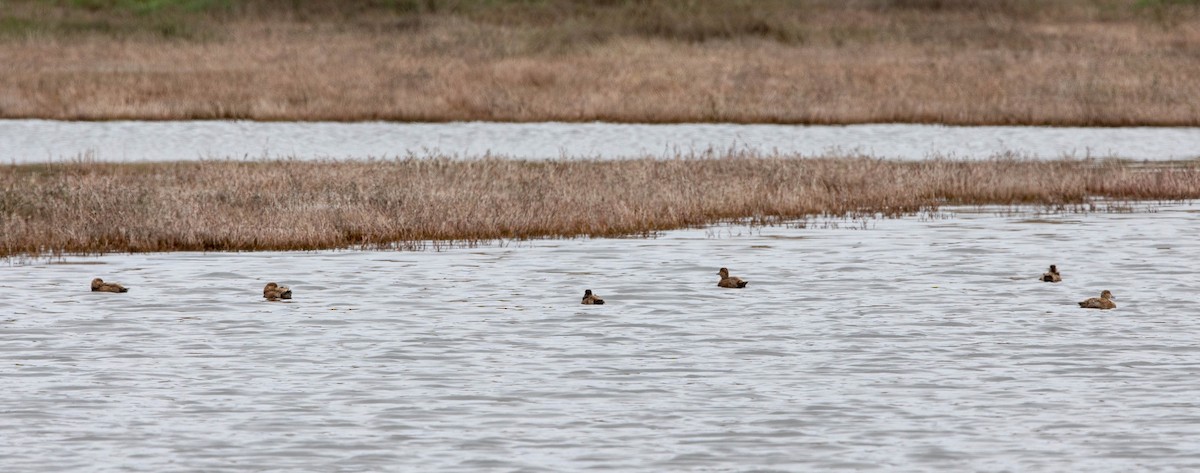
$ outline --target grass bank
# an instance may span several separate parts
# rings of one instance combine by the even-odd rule
[[[0,167],[0,257],[60,255],[66,253],[189,251],[302,250],[350,247],[373,248],[418,248],[428,239],[468,244],[497,239],[629,235],[741,219],[762,223],[815,215],[900,215],[945,205],[1004,204],[1085,205],[1098,198],[1121,200],[1200,199],[1200,162],[1149,165],[1104,161],[1032,161],[1004,158],[978,162],[946,161],[901,162],[862,158],[804,159],[731,155],[698,159],[536,162],[505,160],[458,161],[446,159],[327,162],[279,161],[243,162],[220,161],[135,164],[77,163],[11,165]]]
[[[1111,126],[1120,125],[1200,125],[1200,2],[1193,0],[678,0],[346,0],[154,0],[2,0],[0,10],[0,117],[70,119],[190,119],[447,121],[451,120],[798,123],[824,124],[878,122]]]

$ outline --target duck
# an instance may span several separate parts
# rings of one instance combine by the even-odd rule
[[[1043,274],[1041,278],[1042,282],[1052,282],[1054,283],[1061,282],[1061,276],[1057,269],[1056,265],[1050,265],[1049,271]]]
[[[91,283],[91,290],[94,292],[100,292],[123,293],[128,292],[128,288],[116,283],[106,283],[100,278],[94,278]]]
[[[743,288],[747,286],[748,282],[736,277],[729,276],[729,273],[727,268],[722,267],[717,274],[721,277],[720,281],[718,283],[718,287],[731,288]]]
[[[277,301],[281,299],[292,299],[292,292],[289,287],[281,286],[274,282],[268,282],[264,288],[263,293],[263,297],[270,301]]]
[[[1096,309],[1112,309],[1116,307],[1116,305],[1112,300],[1112,293],[1108,290],[1103,290],[1099,298],[1090,298],[1084,301],[1078,303],[1081,308]]]
[[[582,299],[582,304],[587,305],[602,305],[605,303],[603,299],[596,295],[590,289],[586,289],[584,295]]]

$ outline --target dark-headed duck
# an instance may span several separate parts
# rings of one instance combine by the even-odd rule
[[[263,293],[263,297],[270,301],[277,301],[281,299],[292,299],[292,292],[288,287],[280,286],[274,282],[268,282],[264,288]]]
[[[100,278],[94,278],[91,283],[91,290],[94,292],[102,292],[123,293],[128,292],[128,289],[121,285],[116,283],[106,283]]]
[[[1081,308],[1096,309],[1112,309],[1116,307],[1116,305],[1112,300],[1113,296],[1109,290],[1103,290],[1099,298],[1090,298],[1084,301],[1078,303]]]
[[[720,268],[719,272],[717,273],[721,278],[718,284],[719,287],[730,288],[744,288],[749,283],[737,277],[729,276],[728,268]]]
[[[1049,271],[1043,274],[1041,280],[1045,282],[1061,282],[1061,276],[1056,267],[1056,265],[1050,265]]]
[[[586,289],[584,295],[582,299],[582,304],[587,305],[600,305],[604,304],[604,300],[597,295],[593,294],[592,290]]]

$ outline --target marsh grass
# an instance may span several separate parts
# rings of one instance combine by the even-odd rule
[[[424,248],[431,241],[447,246],[475,244],[503,239],[646,235],[657,231],[732,221],[771,225],[805,217],[829,217],[849,222],[919,213],[933,215],[944,205],[1039,205],[1062,208],[1105,202],[1200,199],[1200,162],[1155,167],[1115,161],[1072,160],[1034,161],[1006,158],[977,162],[951,161],[898,162],[856,157],[809,159],[731,155],[689,158],[610,161],[572,160],[541,162],[497,159],[459,160],[440,158],[379,161],[216,161],[122,164],[79,162],[4,166],[0,174],[0,255],[11,258],[123,252],[305,250],[336,248]]]
[[[6,0],[0,10],[0,117],[71,119],[252,119],[256,120],[547,121],[802,123],[816,124],[881,122],[1111,126],[1115,125],[1200,125],[1200,8],[1195,1],[1036,0],[717,0],[585,1],[395,0],[391,1],[189,0]]]

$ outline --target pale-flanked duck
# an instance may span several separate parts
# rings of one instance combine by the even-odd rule
[[[590,289],[586,289],[584,295],[582,299],[582,304],[587,305],[602,305],[605,303],[603,299],[596,295]]]
[[[1043,274],[1041,280],[1044,282],[1055,282],[1053,283],[1061,282],[1061,276],[1057,269],[1056,265],[1050,265],[1049,271]]]
[[[268,282],[264,288],[263,293],[263,297],[270,301],[277,301],[281,299],[292,299],[292,292],[288,287],[280,286],[274,282]]]
[[[128,289],[120,284],[114,283],[106,283],[100,278],[94,278],[91,283],[91,290],[94,292],[100,292],[123,293],[128,292]]]
[[[733,277],[729,276],[728,269],[723,267],[717,273],[721,278],[718,284],[719,287],[730,288],[745,288],[749,281],[745,281],[737,277]]]
[[[1078,303],[1081,308],[1096,309],[1112,309],[1116,307],[1116,304],[1112,301],[1113,297],[1111,292],[1108,290],[1103,290],[1099,298],[1090,298],[1084,301]]]

